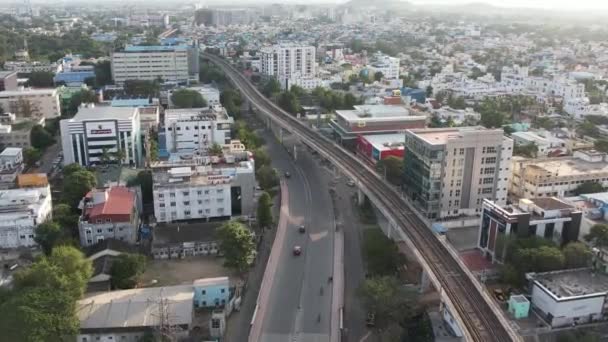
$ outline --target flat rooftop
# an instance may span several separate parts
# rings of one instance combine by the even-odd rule
[[[210,222],[199,222],[161,223],[156,226],[153,231],[153,245],[158,247],[169,244],[180,244],[190,242],[207,242],[216,241],[216,229],[220,227],[224,222],[218,221],[214,221]]]
[[[604,293],[608,292],[608,276],[598,272],[594,272],[589,268],[583,269],[566,270],[533,274],[532,278],[536,281],[543,287],[558,297],[563,298]]]
[[[0,93],[0,97],[26,96],[29,95],[52,95],[57,93],[57,89],[55,88],[39,88],[35,89],[27,88],[22,90],[8,91],[1,91]]]
[[[0,78],[4,78],[17,73],[16,71],[10,71],[0,70]]]
[[[231,120],[232,119],[228,114],[226,110],[222,107],[218,107],[210,109],[208,106],[204,108],[191,108],[173,109],[169,109],[165,110],[165,123],[173,120],[183,121],[185,120],[200,121],[223,120]]]
[[[106,119],[110,119],[127,120],[132,118],[138,110],[137,108],[129,107],[122,107],[100,106],[93,107],[87,107],[79,108],[77,114],[70,120],[73,121],[101,120]]]
[[[354,106],[355,110],[337,110],[336,114],[348,121],[359,121],[363,120],[370,121],[388,121],[397,119],[404,120],[410,119],[411,120],[415,120],[420,118],[420,116],[412,116],[404,106],[396,105],[360,105]]]
[[[601,193],[586,194],[582,194],[579,196],[583,199],[593,201],[595,202],[608,203],[608,192],[603,192]]]
[[[503,134],[502,129],[498,130],[492,129],[487,129],[481,126],[473,126],[469,127],[449,128],[435,128],[415,129],[407,130],[430,145],[445,145],[450,140],[463,137],[466,135],[477,135],[481,133],[493,133],[499,131]]]
[[[405,141],[405,134],[401,133],[396,133],[394,134],[374,134],[366,135],[362,136],[365,140],[369,142],[373,147],[381,151],[395,149],[404,149]]]
[[[140,46],[133,45],[125,47],[124,51],[119,51],[122,52],[168,52],[178,50],[185,50],[190,46],[184,45],[175,45],[167,46],[163,45],[153,46]]]
[[[528,199],[540,208],[546,210],[555,210],[574,209],[573,206],[566,203],[556,198],[552,197],[548,197],[544,198],[538,198]]]
[[[554,176],[564,177],[565,176],[580,176],[598,173],[608,173],[608,163],[602,162],[590,162],[574,157],[558,157],[560,158],[536,159],[532,159],[526,160],[531,163],[527,167],[529,168],[543,170],[550,173]],[[551,179],[547,179],[546,181],[551,181]]]
[[[181,285],[177,286],[146,288],[106,292],[93,295],[78,301],[76,310],[80,323],[80,329],[128,328],[133,327],[150,327],[159,325],[161,299],[167,303],[165,309],[173,325],[192,324],[194,290],[192,285]]]

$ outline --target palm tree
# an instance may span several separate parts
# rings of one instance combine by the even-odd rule
[[[113,158],[118,164],[122,164],[122,163],[126,157],[126,153],[124,149],[123,148],[119,148],[116,152],[113,153]]]
[[[108,164],[111,159],[109,149],[104,147],[102,150],[101,154],[99,158],[101,164],[106,165]]]

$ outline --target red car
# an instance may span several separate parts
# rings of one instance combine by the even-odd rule
[[[302,251],[302,248],[299,246],[294,246],[293,250],[293,254],[294,256],[298,256],[301,255]]]

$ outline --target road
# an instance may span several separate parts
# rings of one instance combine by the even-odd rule
[[[42,156],[40,160],[40,167],[36,168],[35,172],[42,173],[49,175],[53,167],[53,163],[54,159],[58,156],[62,149],[60,142],[57,142],[46,149]]]
[[[330,340],[330,309],[332,301],[329,279],[333,272],[333,239],[335,224],[332,204],[327,183],[323,181],[323,175],[315,161],[305,154],[299,154],[296,161],[280,157],[286,155],[286,149],[278,144],[270,143],[268,149],[274,165],[282,173],[288,171],[292,176],[286,180],[288,190],[287,209],[285,224],[286,233],[283,242],[280,246],[278,262],[271,286],[268,301],[265,306],[262,302],[258,311],[262,332],[259,341],[270,342],[299,341],[304,342],[308,341],[323,342]],[[294,256],[292,248],[297,245],[303,248],[302,256]],[[306,234],[298,233],[298,227],[303,224],[306,228]],[[272,138],[265,137],[267,141]]]

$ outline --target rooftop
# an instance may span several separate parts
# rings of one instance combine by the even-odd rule
[[[595,272],[588,268],[582,269],[564,270],[552,272],[530,274],[530,277],[534,280],[536,284],[540,285],[553,294],[558,298],[564,299],[569,297],[573,297],[587,295],[600,294],[608,292],[608,276],[601,273]]]
[[[0,156],[4,157],[15,156],[16,156],[22,153],[22,148],[14,147],[6,147],[0,154]]]
[[[133,45],[125,47],[124,52],[161,52],[181,50],[185,50],[190,47],[186,45],[177,45],[167,46],[163,45],[149,46],[143,46]]]
[[[93,295],[78,301],[76,310],[80,321],[80,329],[128,328],[133,327],[153,327],[159,324],[161,300],[166,301],[165,309],[173,325],[188,325],[192,323],[194,291],[192,285],[181,285],[177,286],[135,289],[107,292]]]
[[[179,244],[189,242],[208,242],[216,240],[216,229],[221,226],[224,222],[213,222],[181,223],[159,224],[154,228],[153,233],[154,234],[153,241],[153,246],[160,246],[170,244]]]
[[[43,173],[29,173],[27,174],[19,174],[17,177],[17,184],[20,188],[29,187],[35,187],[46,186],[49,184],[47,174]]]
[[[11,91],[1,91],[0,94],[0,98],[3,97],[21,96],[34,95],[53,95],[57,93],[57,89],[55,88],[38,88],[34,89],[30,88],[24,88],[26,89]]]
[[[4,78],[17,73],[16,71],[8,71],[0,70],[0,78]]]
[[[83,107],[79,108],[77,114],[69,121],[84,121],[88,120],[111,119],[123,120],[132,119],[134,115],[138,112],[138,108],[125,107],[97,106],[92,107]]]
[[[229,277],[217,277],[213,278],[203,278],[194,280],[193,285],[196,286],[202,286],[223,285],[228,285],[229,283]]]
[[[532,159],[519,159],[524,162],[529,163],[526,167],[533,169],[542,170],[549,173],[554,177],[563,176],[581,176],[596,173],[608,173],[608,163],[600,162],[590,162],[574,157],[560,157],[558,158],[552,158],[540,159],[536,158]]]
[[[366,120],[367,121],[388,121],[398,119],[418,119],[420,116],[411,116],[408,110],[404,106],[394,105],[360,105],[354,106],[355,110],[337,110],[336,114],[348,121]]]
[[[502,137],[502,129],[487,129],[481,126],[472,126],[470,127],[446,128],[436,128],[414,129],[408,131],[431,145],[445,145],[450,140],[464,137],[465,135],[482,137],[488,134],[479,134],[482,133],[489,133],[496,134],[498,131]]]
[[[207,121],[216,120],[227,120],[232,121],[232,119],[224,108],[220,106],[215,106],[211,108],[207,107],[203,108],[192,108],[170,109],[165,110],[165,122],[168,122],[172,120],[209,120]]]
[[[373,134],[361,136],[366,140],[375,148],[379,150],[379,151],[395,149],[404,149],[405,141],[405,134],[399,133],[393,134]]]
[[[89,220],[93,220],[98,217],[104,217],[110,215],[114,216],[118,215],[130,217],[135,201],[135,193],[127,188],[122,186],[116,186],[109,189],[95,189],[90,192],[84,197],[93,204],[86,205],[82,215]]]
[[[608,192],[603,192],[601,193],[585,194],[581,194],[580,197],[586,200],[590,200],[596,202],[600,202],[605,204],[608,203]]]
[[[573,209],[573,206],[570,205],[554,197],[547,197],[543,198],[538,198],[528,199],[540,208],[544,210],[556,210]]]

